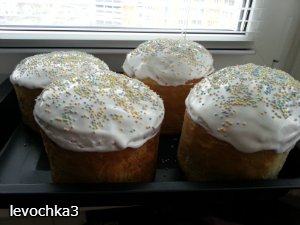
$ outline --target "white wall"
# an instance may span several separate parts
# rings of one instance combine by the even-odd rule
[[[279,61],[278,67],[287,70],[286,64],[289,57],[288,57],[292,49],[291,48],[295,40],[300,38],[297,35],[300,22],[300,0],[287,0],[283,1],[279,0],[271,1],[273,0],[267,0],[265,6],[268,6],[268,10],[266,12],[263,16],[263,20],[256,35],[255,44],[256,55],[258,59],[262,64],[271,65],[273,58]],[[300,74],[292,74],[300,80]]]
[[[290,73],[295,77],[300,80],[300,46],[299,42],[300,26],[300,0],[257,0],[257,4],[265,9],[263,14],[261,16],[258,27],[255,34],[254,43],[252,46],[255,51],[255,54],[214,54],[215,68],[218,69],[226,66],[233,65],[242,64],[250,62],[262,65],[271,66],[274,59],[280,62],[274,66],[280,68]],[[17,49],[13,49],[12,53],[10,49],[0,48],[0,82],[7,78],[7,76],[11,73],[18,62],[23,58],[36,53],[34,51],[30,52],[30,49],[26,49],[26,53],[16,53]],[[125,58],[125,53],[103,54],[95,53],[96,56],[107,62],[111,69],[118,72],[122,71],[121,66]],[[6,42],[1,39],[1,33],[0,35],[0,46],[5,47]],[[210,47],[214,47],[214,43],[210,43]],[[218,47],[221,44],[215,43]],[[234,45],[234,43],[230,43],[229,45]]]

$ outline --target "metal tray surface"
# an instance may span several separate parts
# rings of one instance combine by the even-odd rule
[[[143,186],[156,187],[155,190],[181,191],[194,190],[200,187],[203,189],[212,189],[216,190],[223,189],[241,189],[264,188],[268,189],[279,188],[295,188],[300,187],[300,150],[296,147],[291,152],[282,170],[279,175],[278,179],[271,180],[238,181],[194,182],[190,182],[186,180],[177,163],[177,150],[179,135],[161,135],[160,138],[158,159],[156,173],[153,182],[140,184],[134,184]],[[37,185],[52,184],[50,172],[50,168],[48,160],[40,135],[21,123],[11,136],[9,140],[2,150],[0,156],[0,193],[4,185]],[[124,186],[133,184],[109,184],[109,186]],[[170,187],[166,184],[172,184]]]

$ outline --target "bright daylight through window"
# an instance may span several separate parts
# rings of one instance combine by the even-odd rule
[[[145,32],[179,32],[185,30],[192,33],[241,33],[245,32],[253,0],[153,0],[149,1],[135,0],[8,0],[0,0],[0,30],[53,30],[90,31]]]

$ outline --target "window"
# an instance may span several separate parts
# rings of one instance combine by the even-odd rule
[[[156,0],[149,1],[135,0],[33,0],[0,0],[0,31],[4,32],[15,31],[29,32],[36,31],[50,31],[54,32],[58,31],[71,32],[91,32],[94,34],[104,34],[110,32],[110,34],[128,34],[132,37],[134,33],[152,33],[176,34],[184,32],[192,35],[194,34],[243,35],[247,34],[248,30],[248,24],[254,0]]]

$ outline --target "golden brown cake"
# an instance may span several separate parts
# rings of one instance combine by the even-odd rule
[[[50,162],[53,181],[59,183],[104,182],[148,182],[154,179],[160,128],[164,115],[164,106],[160,97],[140,81],[109,71],[103,71],[86,77],[77,77],[56,81],[49,85],[38,98],[34,110],[34,116],[42,131],[43,140]]]
[[[157,135],[138,148],[126,148],[121,151],[107,152],[79,152],[67,150],[57,145],[42,132],[42,136],[51,166],[52,181],[56,183],[101,183],[124,182],[150,182],[154,177],[157,158],[157,154],[159,139],[159,135]]]
[[[286,73],[282,71],[252,64],[237,66],[224,68],[204,79],[194,86],[186,100],[186,112],[178,150],[178,160],[181,168],[189,180],[195,181],[210,180],[243,179],[273,179],[277,177],[284,164],[289,153],[300,137],[300,83]]]
[[[83,76],[88,72],[103,70],[109,70],[108,66],[101,60],[87,53],[76,51],[58,51],[50,53],[34,55],[26,58],[19,63],[11,75],[10,79],[14,87],[18,101],[22,117],[23,122],[37,132],[39,129],[32,115],[35,100],[42,90],[53,81],[64,77],[73,76],[74,72]]]
[[[184,85],[174,86],[162,86],[158,84],[154,81],[150,79],[147,79],[142,81],[162,97],[164,101],[164,105],[166,110],[165,114],[165,118],[162,124],[161,130],[162,134],[177,134],[181,132],[183,120],[183,117],[185,109],[185,100],[187,96],[194,84],[198,82],[200,79],[190,81]]]
[[[123,69],[126,75],[136,78],[142,81],[162,97],[164,101],[166,113],[161,132],[163,134],[177,134],[181,132],[182,125],[185,108],[184,102],[192,86],[201,80],[205,76],[212,72],[213,68],[213,59],[210,53],[201,45],[192,41],[180,39],[157,39],[142,43],[134,50],[127,55],[123,65]]]

